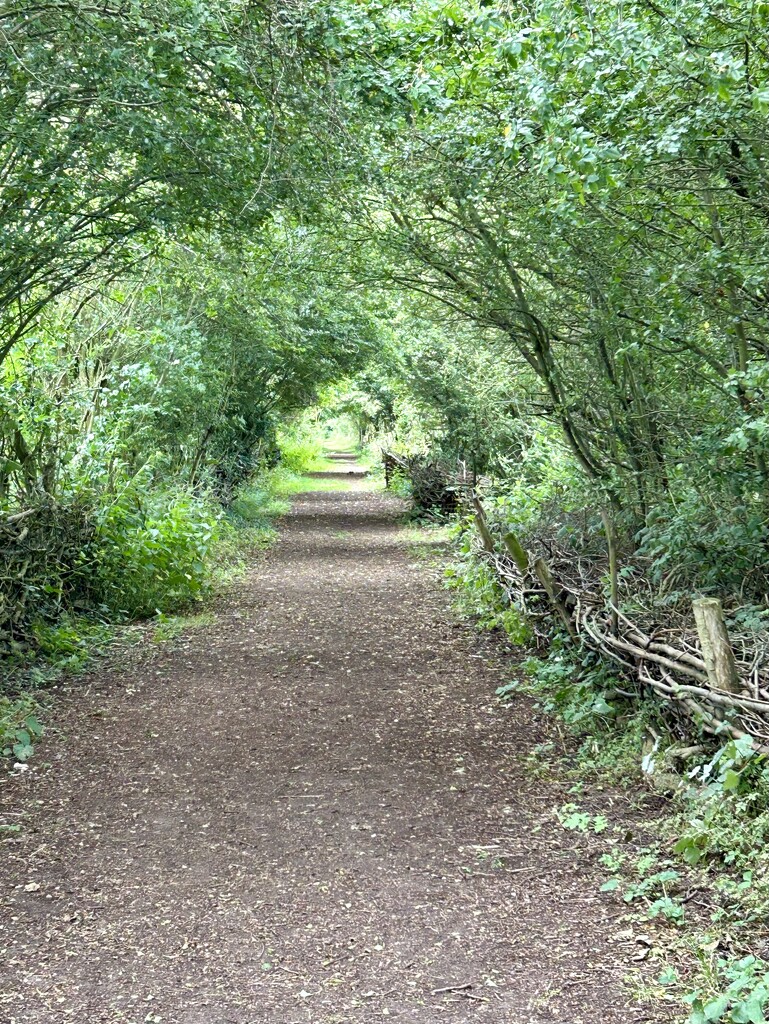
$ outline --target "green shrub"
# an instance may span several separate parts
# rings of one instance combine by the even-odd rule
[[[444,575],[446,585],[456,592],[455,604],[460,614],[473,618],[479,628],[489,630],[502,629],[515,644],[524,644],[530,640],[531,632],[518,609],[511,603],[494,570],[485,562],[475,557],[472,547],[472,534],[459,528],[455,532],[455,537],[458,541],[458,558],[446,568]]]
[[[617,715],[617,707],[613,697],[618,681],[605,666],[585,652],[581,658],[577,658],[577,652],[558,650],[557,644],[547,659],[529,658],[524,664],[528,692],[538,697],[548,713],[555,713],[566,723],[581,733],[589,731],[598,723],[604,723]]]
[[[717,861],[740,868],[765,866],[765,853],[769,839],[769,770],[766,755],[756,752],[749,736],[726,742],[705,764],[689,772],[690,783],[677,797],[683,809],[670,825],[677,836],[674,850],[692,865],[704,860]]]
[[[0,528],[0,657],[19,658],[30,644],[35,644],[34,627],[42,623],[55,621],[72,608],[79,598],[83,583],[81,572],[83,550],[92,544],[95,533],[95,505],[92,498],[85,496],[58,503],[47,501],[16,525]]]
[[[323,447],[319,439],[307,429],[300,426],[278,433],[278,445],[280,452],[280,465],[285,469],[298,474],[313,470],[321,464],[323,459]]]
[[[240,490],[228,510],[228,518],[231,523],[240,529],[265,530],[270,536],[274,532],[272,526],[273,520],[289,511],[290,503],[277,494],[274,479],[281,474],[275,470],[258,478]]]
[[[714,507],[693,490],[689,490],[674,506],[658,508],[638,536],[640,557],[648,559],[648,577],[673,601],[695,589],[705,593],[742,593],[760,601],[764,593],[764,584],[769,566],[769,529],[763,502],[748,503],[737,497],[728,505]]]
[[[4,757],[11,757],[18,762],[25,762],[34,754],[34,743],[42,734],[43,730],[36,716],[36,704],[30,696],[26,695],[16,698],[0,697],[0,754]]]
[[[396,468],[391,475],[388,490],[396,496],[406,500],[411,500],[413,495],[413,490],[411,482],[402,470]]]
[[[180,608],[201,597],[206,590],[215,546],[223,531],[221,513],[207,500],[188,493],[155,494],[146,504],[133,492],[100,512],[94,543],[86,553],[84,568],[91,580],[95,601],[111,614],[126,618],[139,618]]]
[[[31,631],[34,641],[35,656],[40,656],[53,668],[61,672],[73,673],[85,667],[92,659],[95,652],[108,641],[111,635],[110,627],[102,622],[94,621],[84,616],[75,617],[65,612],[62,617],[54,622],[37,621],[32,624]]]

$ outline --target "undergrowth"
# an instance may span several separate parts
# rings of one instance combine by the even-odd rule
[[[0,697],[0,755],[13,758],[16,763],[23,764],[34,754],[34,742],[42,734],[42,727],[38,719],[38,704],[31,695],[25,694],[14,698]]]
[[[640,806],[649,843],[641,851],[622,841],[622,828],[573,801],[556,812],[563,828],[598,834],[607,847],[601,861],[608,875],[603,890],[616,893],[626,911],[622,918],[648,943],[639,957],[657,962],[657,981],[640,995],[677,1001],[688,1024],[766,1022],[769,1002],[769,757],[755,751],[750,739],[708,738],[684,748],[656,700],[643,698],[635,686],[593,652],[581,648],[562,635],[553,636],[546,656],[530,656],[523,662],[521,674],[497,690],[503,701],[525,692],[560,722],[567,745],[541,744],[526,759],[534,775],[553,774],[572,780],[572,791],[578,801],[587,781],[621,787]],[[473,556],[467,534],[456,528],[451,562],[446,569],[446,583],[454,592],[457,611],[483,629],[498,629],[516,644],[526,645],[530,632],[489,567]],[[650,812],[647,797],[653,792],[665,799]]]
[[[473,619],[479,628],[489,630],[502,629],[513,642],[523,644],[531,638],[530,630],[515,607],[510,604],[498,579],[489,566],[473,557],[470,534],[454,526],[449,535],[454,543],[453,559],[444,572],[446,583],[455,593],[455,605],[460,614]]]
[[[277,534],[274,522],[291,507],[286,496],[315,488],[317,481],[281,464],[242,486],[226,510],[205,495],[186,494],[148,499],[128,494],[104,511],[78,563],[85,582],[82,591],[88,598],[56,616],[31,621],[23,641],[10,641],[2,659],[3,682],[0,691],[0,755],[22,765],[34,754],[35,742],[42,732],[37,716],[41,714],[44,691],[57,680],[83,672],[119,638],[126,635],[125,624],[142,619],[153,619],[157,624],[152,637],[157,643],[169,640],[206,619],[205,606],[243,571],[251,554],[272,544]]]

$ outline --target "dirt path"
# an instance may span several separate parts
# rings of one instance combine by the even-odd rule
[[[297,500],[276,548],[253,571],[212,625],[126,670],[102,673],[71,688],[56,705],[63,736],[46,741],[35,768],[4,786],[6,820],[25,814],[23,832],[5,839],[0,867],[0,1021],[16,1024],[147,1024],[337,1024],[381,1021],[597,1024],[672,1019],[629,1004],[621,983],[637,946],[615,941],[617,905],[597,891],[602,877],[588,844],[554,823],[553,808],[567,799],[556,783],[539,780],[526,770],[524,758],[544,735],[525,700],[509,711],[496,704],[493,689],[509,677],[496,646],[451,623],[447,599],[428,568],[414,562],[398,524],[399,503],[358,487],[350,491],[307,494]]]

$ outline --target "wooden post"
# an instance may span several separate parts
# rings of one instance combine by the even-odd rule
[[[721,602],[715,598],[704,598],[693,601],[693,610],[707,675],[711,685],[716,689],[732,693],[740,693],[742,688],[739,674],[730,644]]]
[[[543,587],[551,604],[554,608],[571,637],[575,639],[576,633],[567,609],[556,593],[555,583],[549,568],[544,559],[540,556],[533,564],[534,571]]]
[[[489,529],[485,514],[480,500],[477,496],[473,496],[472,501],[475,511],[475,519],[478,530],[481,537],[484,550],[490,553],[494,553],[495,547],[493,537]]]
[[[519,570],[522,574],[526,572],[529,566],[529,561],[528,554],[522,546],[514,533],[508,531],[503,538],[503,542],[506,549],[514,561]]]
[[[618,582],[617,539],[614,523],[608,511],[602,508],[601,515],[606,537],[609,560],[610,590],[610,598],[612,606],[611,613],[611,632],[616,636],[618,632],[619,621],[618,616],[618,593],[619,589]]]

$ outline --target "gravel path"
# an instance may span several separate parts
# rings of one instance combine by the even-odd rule
[[[55,705],[60,734],[43,743],[35,769],[5,782],[1,820],[24,821],[23,832],[5,838],[0,866],[0,1023],[5,1024],[249,1024],[337,1024],[381,1021],[597,1024],[674,1019],[630,1002],[621,982],[638,947],[616,935],[619,907],[598,889],[603,877],[590,841],[561,829],[552,811],[567,798],[558,782],[536,778],[526,758],[548,729],[523,698],[507,710],[494,701],[494,689],[511,674],[498,644],[452,622],[448,600],[429,567],[413,558],[399,524],[399,502],[354,484],[351,490],[301,495],[284,523],[280,541],[219,611],[215,624],[70,686]]]

